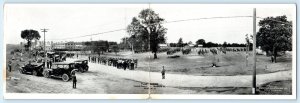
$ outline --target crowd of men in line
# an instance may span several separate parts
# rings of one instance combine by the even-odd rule
[[[214,48],[212,49],[199,49],[198,51],[198,55],[204,55],[211,52],[213,54],[218,54],[218,50],[219,52],[220,53],[226,54],[226,52],[233,52],[246,51],[246,48]]]
[[[119,69],[123,69],[125,70],[127,69],[134,70],[134,68],[137,68],[138,61],[137,59],[133,59],[119,58],[108,57],[92,56],[87,57],[89,58],[89,62],[101,64],[115,67]]]

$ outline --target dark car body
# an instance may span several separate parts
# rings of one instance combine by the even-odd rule
[[[19,68],[19,72],[22,74],[28,73],[36,76],[41,75],[42,75],[44,68],[44,63],[29,63]]]
[[[89,67],[88,64],[88,60],[81,59],[79,60],[74,61],[75,65],[75,68],[79,70],[77,71],[83,72],[81,73],[88,71]]]
[[[62,78],[62,80],[66,82],[70,80],[71,79],[71,75],[74,73],[75,73],[76,70],[74,66],[74,63],[60,62],[56,63],[53,63],[51,69],[45,69],[43,73],[44,77],[50,78],[51,77]]]

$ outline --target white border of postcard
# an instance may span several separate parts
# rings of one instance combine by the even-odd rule
[[[297,53],[296,44],[296,9],[296,4],[160,4],[163,5],[191,5],[225,7],[231,6],[238,7],[266,8],[275,7],[284,7],[293,8],[293,20],[292,18],[293,24],[293,42],[292,40],[293,47],[292,70],[292,95],[231,95],[207,94],[150,94],[152,95],[146,94],[54,94],[30,93],[32,94],[24,93],[6,93],[6,70],[5,68],[6,64],[6,59],[3,59],[3,89],[4,99],[296,99],[296,51]],[[122,5],[124,6],[129,5],[133,5],[131,4],[58,4],[61,5]],[[3,50],[4,58],[6,58],[6,42],[3,43]],[[4,9],[4,40],[5,42],[5,29],[6,31],[5,25],[5,21],[7,17],[5,15],[5,7]],[[20,6],[25,5],[29,5],[27,4],[15,4]],[[12,3],[8,4],[4,4],[7,5],[16,5]],[[56,4],[45,4],[48,5],[58,5]]]

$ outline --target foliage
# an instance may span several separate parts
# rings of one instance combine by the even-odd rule
[[[138,44],[138,48],[140,48],[144,50],[149,50],[149,41],[150,43],[150,49],[154,54],[154,58],[158,58],[156,54],[159,48],[159,45],[157,44],[164,43],[165,43],[166,38],[165,35],[167,30],[166,28],[162,26],[164,19],[162,18],[156,13],[151,9],[144,9],[139,13],[138,17],[133,17],[131,24],[128,25],[127,30],[130,36],[128,39],[130,40],[131,44]]]
[[[264,18],[264,19],[259,22],[259,26],[260,28],[257,34],[257,45],[261,47],[262,50],[273,53],[272,54],[272,57],[274,60],[275,63],[276,61],[277,52],[289,50],[292,50],[292,22],[287,20],[287,18],[284,14],[283,16],[271,17]]]
[[[29,51],[29,49],[31,46],[32,40],[35,39],[39,40],[41,37],[38,31],[30,29],[29,30],[27,29],[22,31],[21,32],[21,38],[26,40],[28,42],[26,43],[28,44],[24,45],[27,51],[28,49]]]
[[[118,45],[113,45],[112,47],[112,51],[117,55],[118,51],[119,53],[119,49]]]
[[[204,46],[206,43],[204,39],[199,39],[196,41],[196,45],[200,45]]]
[[[179,38],[177,45],[179,47],[183,47],[183,39],[181,38]]]

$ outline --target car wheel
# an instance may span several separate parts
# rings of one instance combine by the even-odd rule
[[[89,67],[87,65],[86,70],[87,72],[89,68]]]
[[[69,81],[70,78],[69,77],[67,74],[63,74],[62,76],[62,80],[66,82]]]
[[[35,76],[39,75],[38,74],[36,70],[33,70],[32,74]]]
[[[50,76],[50,75],[49,71],[44,71],[43,74],[44,77],[49,78]]]
[[[81,67],[80,66],[79,70],[82,74],[84,71],[85,70]]]
[[[21,74],[25,74],[24,73],[23,69],[19,69],[19,71]]]

